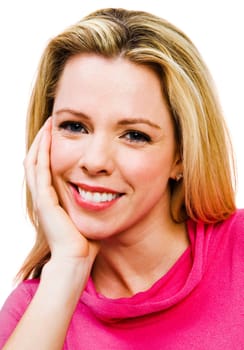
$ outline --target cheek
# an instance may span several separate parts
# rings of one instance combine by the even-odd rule
[[[52,138],[51,148],[50,155],[50,164],[51,170],[53,175],[57,175],[64,172],[71,167],[74,161],[74,155],[73,148],[67,140],[63,140],[63,139],[54,135]]]
[[[158,181],[167,183],[171,173],[173,162],[173,155],[169,152],[165,152],[161,149],[157,152],[150,152],[143,154],[138,155],[138,153],[134,156],[128,154],[123,157],[123,165],[124,175],[132,180],[137,184],[142,183],[144,187],[151,186]]]

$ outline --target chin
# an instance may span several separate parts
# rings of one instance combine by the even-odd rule
[[[102,225],[100,223],[99,228],[91,224],[89,227],[83,226],[85,225],[78,224],[74,222],[75,225],[77,229],[80,233],[82,235],[89,240],[99,240],[104,239],[113,234],[108,232],[108,229],[104,228],[101,230]]]

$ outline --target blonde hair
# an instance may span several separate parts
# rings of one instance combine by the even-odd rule
[[[235,211],[233,180],[234,171],[232,149],[227,130],[211,76],[197,49],[185,34],[169,22],[154,15],[140,11],[130,11],[112,8],[99,10],[89,15],[50,41],[42,57],[30,103],[27,121],[27,151],[36,134],[47,118],[51,115],[58,82],[67,60],[74,55],[85,53],[97,54],[110,58],[120,56],[137,64],[149,66],[154,70],[162,82],[162,89],[169,106],[175,126],[176,134],[183,163],[184,175],[183,180],[171,182],[172,200],[171,206],[172,216],[177,223],[189,218],[209,223],[214,223],[224,220]],[[37,237],[35,245],[19,273],[19,277],[25,279],[31,276],[38,277],[43,266],[50,257],[50,251],[44,235],[38,228],[36,221],[30,194],[27,188],[27,207],[29,215],[37,230]]]

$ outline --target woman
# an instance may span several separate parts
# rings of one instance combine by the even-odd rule
[[[97,349],[243,349],[243,277],[242,258],[244,223],[244,213],[235,207],[232,173],[231,148],[226,128],[209,73],[194,45],[180,30],[164,20],[147,13],[114,9],[104,9],[91,14],[52,40],[47,47],[41,61],[30,104],[27,128],[28,150],[25,162],[27,182],[27,206],[37,233],[36,243],[18,275],[22,281],[5,303],[0,316],[0,343],[3,349]]]

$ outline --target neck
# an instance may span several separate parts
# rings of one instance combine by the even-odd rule
[[[101,245],[101,250],[95,262],[92,274],[94,283],[98,292],[110,298],[129,297],[139,292],[144,291],[151,287],[159,278],[166,274],[186,249],[189,244],[185,224],[178,224],[171,222],[160,229],[153,227],[147,230],[142,228],[136,232],[128,232],[117,235],[103,241]]]

